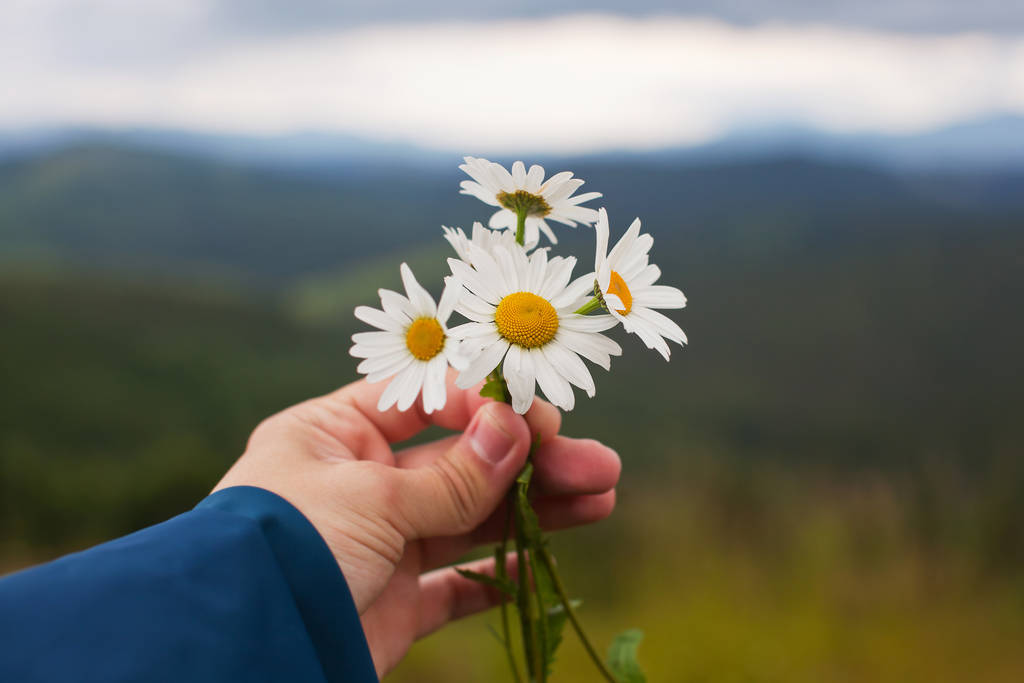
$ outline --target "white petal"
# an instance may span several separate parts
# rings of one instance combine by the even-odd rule
[[[474,181],[462,181],[460,184],[460,193],[473,196],[492,206],[499,206],[496,196],[497,192],[489,189]]]
[[[485,159],[469,157],[465,157],[465,164],[459,166],[460,169],[492,193],[495,194],[502,189],[497,182],[491,169],[492,163]]]
[[[393,332],[361,332],[352,335],[352,340],[355,344],[370,347],[379,347],[381,348],[396,344],[400,344],[404,345],[406,337],[402,334],[397,334]]]
[[[375,383],[392,376],[400,372],[413,363],[417,362],[410,354],[406,353],[401,361],[389,366],[368,374],[364,379],[369,383]]]
[[[596,394],[595,382],[586,366],[577,354],[569,350],[557,339],[541,348],[542,352],[552,366],[558,369],[559,373],[574,385],[584,390],[590,398]]]
[[[625,308],[625,304],[618,295],[608,293],[604,293],[603,295],[606,307],[613,311],[623,311]]]
[[[604,314],[594,315],[585,315],[571,314],[560,319],[560,327],[574,331],[595,333],[604,331],[610,329],[618,323],[612,316]]]
[[[448,263],[453,275],[460,280],[467,289],[481,299],[495,305],[499,303],[502,297],[497,291],[489,280],[466,263],[456,259],[449,258]]]
[[[661,285],[654,285],[632,290],[634,305],[649,308],[676,309],[686,307],[686,297],[680,289]]]
[[[403,325],[389,316],[383,311],[366,306],[357,306],[354,312],[355,316],[364,322],[380,329],[392,332],[399,333],[403,333]]]
[[[464,260],[468,260],[468,253],[466,245],[469,240],[461,228],[450,228],[442,225],[444,237],[452,247],[460,259]]]
[[[641,225],[639,217],[633,221],[630,227],[608,255],[608,261],[613,269],[618,270],[617,265],[619,257],[628,251],[638,237]]]
[[[543,195],[546,200],[551,204],[562,202],[566,200],[575,191],[584,184],[584,181],[579,179],[569,179],[558,185],[547,186],[545,193]]]
[[[396,292],[385,289],[379,289],[378,292],[384,312],[397,321],[404,325],[411,323],[414,318],[418,317],[409,300],[404,296]]]
[[[404,384],[401,390],[397,405],[398,409],[403,412],[409,409],[415,402],[421,392],[424,379],[425,379],[428,363],[420,362],[416,362],[406,372]]]
[[[596,241],[595,266],[595,271],[599,271],[601,268],[607,255],[607,250],[610,230],[609,229],[607,210],[602,206],[598,211],[598,218],[595,225]]]
[[[629,284],[633,287],[639,288],[651,285],[659,279],[661,275],[661,270],[655,264],[650,264],[645,267],[636,277],[632,278]]]
[[[529,259],[529,265],[523,286],[523,291],[534,292],[538,292],[541,288],[543,284],[547,270],[548,261],[547,256],[545,251],[540,250],[534,252]]]
[[[517,221],[516,214],[507,208],[502,208],[491,216],[488,223],[491,229],[515,229]]]
[[[497,367],[509,346],[507,340],[499,339],[482,349],[480,353],[469,365],[465,370],[461,371],[456,381],[456,385],[462,389],[469,389],[481,381]]]
[[[528,219],[525,224],[524,237],[524,248],[527,250],[532,250],[539,242],[539,229],[537,221]]]
[[[461,298],[456,309],[460,314],[472,321],[483,323],[489,323],[493,324],[496,307],[474,295],[470,294]]]
[[[469,322],[453,327],[448,330],[448,337],[454,339],[461,341],[466,340],[477,340],[487,338],[497,334],[495,326],[493,322],[489,324],[473,322]]]
[[[399,350],[369,357],[360,362],[357,368],[357,372],[364,374],[374,373],[390,367],[396,366],[400,360],[411,357],[410,351],[404,348]]]
[[[628,251],[619,255],[615,269],[625,278],[629,277],[638,273],[647,265],[648,259],[648,253],[653,243],[653,237],[649,234],[641,234],[633,243]]]
[[[517,161],[513,163],[511,175],[516,187],[525,189],[527,178],[527,176],[524,163],[521,161]]]
[[[454,277],[450,276],[444,278],[444,288],[437,309],[436,318],[442,325],[446,324],[465,290],[460,281]]]
[[[635,317],[631,314],[629,319],[623,323],[628,332],[632,333],[639,337],[648,348],[656,350],[661,354],[666,361],[670,361],[670,349],[665,341],[659,333],[650,325],[640,318]]]
[[[493,254],[497,267],[493,272],[487,268],[477,268],[484,274],[494,273],[492,277],[496,279],[502,288],[502,292],[512,293],[522,290],[520,274],[513,252],[501,247],[496,247]]]
[[[561,374],[558,368],[554,367],[543,352],[543,348],[531,351],[530,356],[535,368],[537,383],[549,402],[565,411],[573,410],[575,398],[570,384]]]
[[[446,377],[448,362],[444,354],[440,354],[428,362],[422,391],[424,412],[429,413],[442,409],[446,402]]]
[[[559,310],[570,307],[574,310],[584,303],[581,299],[589,299],[593,291],[594,283],[596,277],[595,273],[589,273],[579,277],[571,283],[560,293],[551,300],[552,305]]]
[[[567,198],[566,201],[574,205],[576,205],[602,197],[602,193],[598,192],[587,192]]]
[[[513,192],[517,189],[515,182],[509,171],[499,164],[490,161],[490,171],[492,175],[501,189],[506,192]]]
[[[642,307],[635,307],[631,312],[629,317],[637,317],[652,326],[658,333],[667,338],[680,344],[685,344],[687,340],[686,336],[682,329],[673,321],[664,315],[655,311]]]
[[[575,256],[553,260],[549,265],[544,285],[539,293],[540,297],[550,300],[563,292],[568,285],[576,262]]]
[[[377,410],[384,412],[388,410],[399,400],[408,376],[410,373],[414,372],[414,364],[410,363],[410,365],[406,367],[394,377],[382,393],[378,402]]]
[[[517,345],[511,345],[503,366],[503,373],[511,395],[513,408],[516,413],[525,414],[531,405],[535,394],[536,382],[536,370],[530,354]]]
[[[557,244],[557,237],[544,219],[536,219],[536,224],[538,228],[549,240],[553,244]]]
[[[568,349],[574,352],[607,370],[610,368],[610,356],[617,356],[622,354],[621,347],[614,341],[600,334],[579,332],[560,328],[555,338]]]
[[[455,369],[460,371],[465,369],[479,353],[483,345],[454,339],[448,339],[443,350],[443,354],[448,364]]]
[[[435,317],[437,312],[437,308],[435,303],[428,291],[419,284],[408,265],[403,262],[400,267],[401,275],[406,292],[417,318],[418,317]]]
[[[560,188],[568,181],[572,178],[573,174],[567,171],[563,171],[551,176],[539,189],[540,194],[546,198],[550,196]]]
[[[350,355],[357,358],[368,358],[398,351],[407,348],[404,341],[397,341],[386,345],[369,346],[360,344],[353,345],[350,350]]]
[[[540,166],[535,164],[531,166],[527,175],[526,188],[527,191],[533,194],[538,194],[544,177],[544,169]]]

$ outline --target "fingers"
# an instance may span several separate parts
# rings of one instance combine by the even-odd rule
[[[480,612],[500,604],[502,595],[498,590],[462,576],[452,567],[423,574],[419,579],[420,595],[420,612],[416,638],[422,638],[452,621]],[[493,557],[459,566],[462,568],[491,576],[495,576],[495,563]],[[514,552],[506,558],[507,573],[514,576],[518,566]]]
[[[390,443],[406,440],[430,425],[461,431],[467,426],[481,405],[492,400],[479,395],[480,385],[466,390],[455,387],[456,370],[449,368],[446,379],[446,403],[443,409],[428,414],[423,411],[422,401],[418,400],[410,410],[402,412],[395,408],[382,412],[377,409],[377,402],[389,382],[383,381],[371,384],[363,380],[345,386],[334,392],[315,400],[329,407],[333,405],[343,409],[353,408],[360,412]],[[557,409],[546,402],[537,399],[525,417],[532,433],[540,434],[542,441],[553,437],[560,428],[561,416]]]
[[[612,489],[617,483],[621,470],[621,462],[616,452],[599,442],[589,439],[577,439],[561,436],[553,436],[542,443],[533,457],[535,470],[530,490],[537,495],[572,495],[601,493]],[[453,436],[406,449],[395,455],[399,467],[414,468],[430,464],[449,450],[457,441],[459,437]]]
[[[614,509],[616,497],[614,489],[599,494],[578,496],[550,497],[536,499],[532,504],[543,529],[551,531],[579,526],[596,522],[608,517]],[[422,567],[429,568],[445,566],[454,562],[471,550],[483,544],[496,542],[501,539],[505,528],[506,506],[502,505],[482,524],[470,533],[452,536],[428,539],[422,542]]]
[[[559,436],[539,446],[533,459],[535,470],[533,477],[533,490],[539,495],[568,495],[601,493],[610,490],[617,484],[621,471],[621,462],[617,452],[593,439],[578,439]]]
[[[530,443],[530,434],[526,421],[507,404],[488,402],[481,406],[464,433],[456,439],[442,455],[421,467],[394,470],[395,494],[392,502],[395,521],[409,540],[466,533],[484,521],[499,504],[525,462]]]

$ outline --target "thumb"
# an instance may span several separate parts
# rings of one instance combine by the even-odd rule
[[[481,524],[501,502],[515,478],[524,465],[530,447],[530,431],[524,418],[516,414],[508,404],[489,402],[480,407],[462,436],[445,454],[427,466],[399,471],[397,503],[403,519],[408,520],[416,538],[453,535],[466,532]]]

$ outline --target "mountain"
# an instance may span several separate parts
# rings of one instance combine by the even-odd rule
[[[456,194],[460,175],[455,163],[349,165],[342,171],[267,169],[126,147],[84,146],[0,162],[0,258],[190,276],[215,273],[260,286],[292,282],[379,254],[437,242],[441,224],[466,226],[489,215],[476,201]],[[900,230],[886,233],[887,241],[907,241],[932,232],[1011,223],[1024,211],[1024,172],[977,174],[909,174],[795,158],[697,165],[635,159],[585,159],[571,167],[588,180],[587,189],[603,190],[614,225],[640,215],[659,237],[686,255],[700,242],[757,253],[759,258],[779,258],[788,248],[862,241],[893,220],[901,220]],[[562,230],[566,245],[590,253],[589,232]],[[543,159],[552,170],[570,162]]]
[[[793,125],[734,129],[708,143],[653,151],[603,151],[572,159],[574,168],[590,160],[627,159],[642,163],[667,160],[675,164],[699,164],[753,161],[794,156],[823,162],[922,171],[972,171],[1024,169],[1024,115],[1005,114],[960,122],[928,131],[902,134],[831,132]],[[400,166],[428,168],[451,164],[461,157],[461,152],[421,148],[401,140],[371,140],[350,135],[311,130],[275,135],[225,134],[157,128],[114,129],[82,127],[58,128],[0,129],[0,159],[32,157],[70,147],[103,146],[138,148],[229,163],[295,170],[343,171],[365,166]]]

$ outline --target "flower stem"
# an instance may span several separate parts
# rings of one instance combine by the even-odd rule
[[[517,607],[519,611],[525,657],[527,662],[530,681],[537,681],[540,674],[538,669],[543,670],[543,656],[535,627],[535,605],[531,597],[531,588],[529,574],[528,560],[526,553],[529,546],[523,530],[523,521],[517,504],[515,519],[515,538],[518,567],[518,578]]]
[[[502,629],[502,633],[509,662],[516,683],[522,683],[522,679],[512,647],[508,609],[508,600],[506,596],[502,595],[500,606]],[[496,570],[502,578],[507,579],[507,569],[505,564],[506,560],[508,543],[510,535],[514,503],[514,489],[509,491],[505,522],[503,535],[497,560],[501,563],[501,568]]]
[[[517,224],[515,240],[519,245],[523,246],[525,243],[525,223],[527,215],[525,210],[521,209],[517,213]]]
[[[595,296],[589,301],[574,312],[580,315],[585,315],[601,307],[602,303],[599,297]]]
[[[619,683],[608,669],[590,642],[577,618],[554,563],[553,558],[547,548],[541,547],[537,549],[544,565],[552,579],[553,584],[571,623],[589,655],[605,679],[611,683]]]

